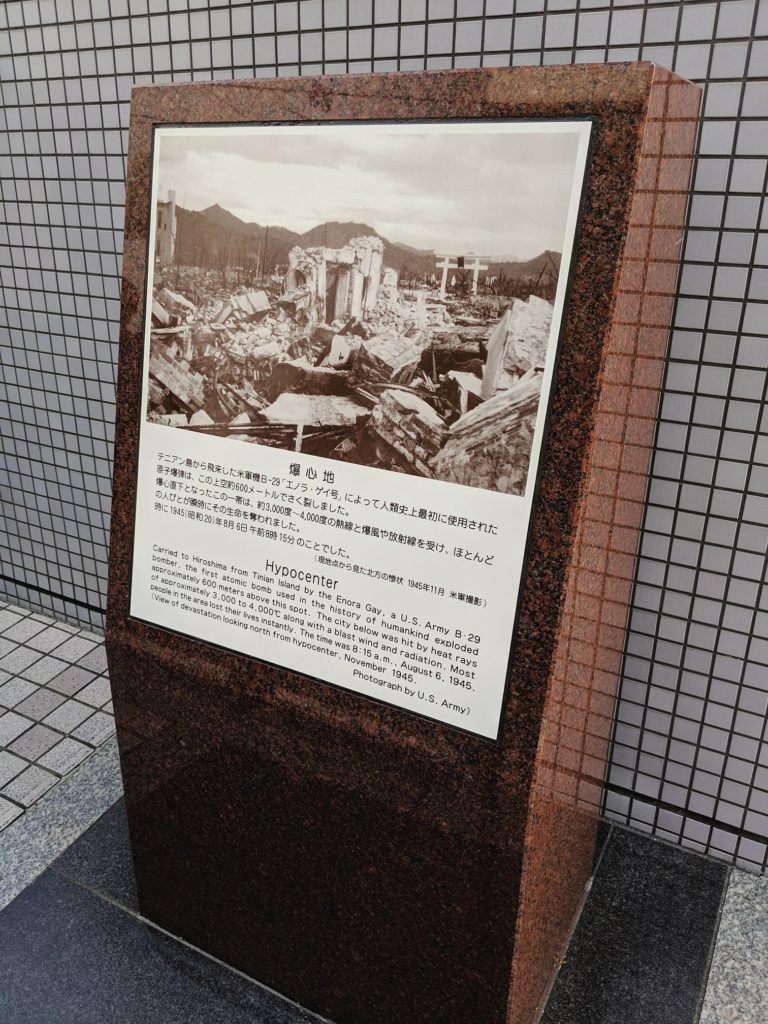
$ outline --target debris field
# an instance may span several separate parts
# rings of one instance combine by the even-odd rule
[[[343,461],[514,494],[525,490],[553,309],[549,302],[532,294],[526,301],[482,297],[471,300],[440,300],[427,291],[406,293],[398,289],[396,272],[382,267],[383,245],[378,237],[353,238],[344,248],[293,248],[284,280],[271,279],[264,290],[246,289],[223,295],[204,272],[186,271],[176,289],[157,283],[152,300],[147,417],[151,422]]]

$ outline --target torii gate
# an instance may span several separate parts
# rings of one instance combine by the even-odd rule
[[[442,301],[446,296],[446,288],[448,271],[453,270],[460,269],[460,263],[467,263],[471,261],[471,268],[473,273],[472,290],[472,297],[477,294],[478,279],[480,270],[487,270],[488,266],[481,263],[483,257],[470,254],[466,257],[454,257],[441,254],[438,254],[438,259],[442,259],[442,263],[437,263],[436,268],[442,270],[442,276],[439,296]],[[455,263],[450,262],[455,259]]]

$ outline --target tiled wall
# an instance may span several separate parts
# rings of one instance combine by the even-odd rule
[[[102,623],[105,588],[126,130],[132,82],[519,64],[654,60],[705,86],[704,118],[683,268],[635,595],[606,810],[619,820],[762,871],[768,845],[768,588],[764,583],[768,534],[768,414],[763,413],[768,363],[768,209],[764,206],[768,143],[768,0],[664,2],[619,0],[318,0],[244,3],[237,0],[19,0],[0,5],[0,75],[3,101],[0,149],[3,213],[0,229],[1,459],[4,526],[0,536],[0,590],[6,597],[94,627]]]

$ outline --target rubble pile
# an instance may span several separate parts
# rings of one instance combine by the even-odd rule
[[[394,462],[394,466],[405,472],[414,470],[419,474],[428,477],[432,476],[431,463],[440,450],[447,433],[446,425],[431,405],[417,395],[406,391],[386,390],[370,417],[369,429],[379,465]]]
[[[541,389],[542,372],[538,368],[531,371],[509,390],[502,391],[456,420],[449,429],[447,440],[432,462],[432,476],[439,479],[514,494],[524,493]]]
[[[393,381],[407,384],[412,380],[430,340],[428,332],[420,331],[413,334],[399,334],[395,327],[390,327],[384,333],[375,335],[361,343],[355,362],[353,377],[355,381]]]
[[[265,291],[247,291],[240,294],[232,295],[223,305],[214,319],[214,323],[221,324],[233,317],[239,321],[252,321],[262,319],[270,309],[270,303]]]
[[[354,239],[342,248],[292,249],[285,278],[271,278],[263,289],[241,288],[229,293],[210,274],[182,270],[173,289],[159,282],[152,299],[148,394],[149,421],[416,475],[518,494],[525,488],[553,307],[535,296],[502,307],[499,301],[437,299],[434,292],[400,290],[394,270],[382,268],[383,243],[373,237]]]
[[[521,375],[533,368],[544,365],[551,324],[552,312],[552,305],[545,300],[533,295],[525,302],[515,298],[511,308],[504,368],[505,373]]]

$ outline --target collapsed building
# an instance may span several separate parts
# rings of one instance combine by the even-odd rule
[[[373,312],[376,306],[383,261],[383,242],[377,237],[353,238],[346,246],[338,249],[315,247],[305,249],[295,246],[289,253],[285,295],[281,300],[285,308],[290,305],[307,309],[320,323],[353,318],[358,319]]]
[[[153,297],[150,345],[148,419],[158,423],[425,477],[521,495],[525,489],[552,318],[552,304],[533,295],[502,310],[497,303],[443,301],[425,292],[406,294],[398,289],[396,272],[383,266],[384,246],[378,237],[355,238],[343,247],[292,248],[284,281],[269,281],[265,289],[242,289],[232,295],[198,295],[195,305],[182,288],[157,287]]]

